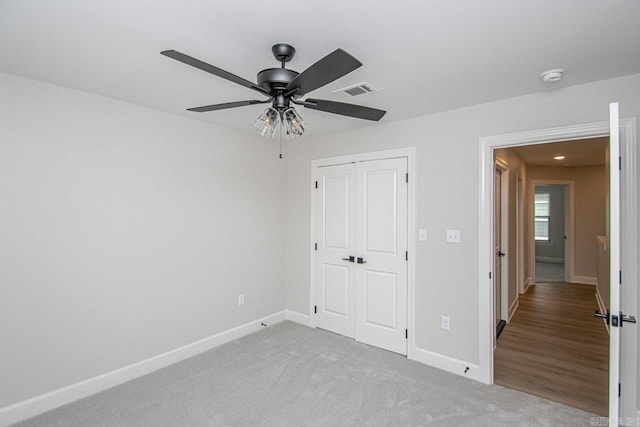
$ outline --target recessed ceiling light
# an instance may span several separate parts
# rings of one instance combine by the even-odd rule
[[[553,159],[556,160],[564,160],[565,158],[565,156],[563,155],[557,155],[559,156],[554,156]]]
[[[560,68],[548,70],[540,74],[542,80],[546,83],[551,83],[559,81],[561,79],[563,75],[564,69]]]

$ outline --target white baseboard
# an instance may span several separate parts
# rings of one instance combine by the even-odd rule
[[[542,262],[554,263],[563,264],[564,262],[564,258],[553,257],[535,256],[535,261]]]
[[[479,366],[476,364],[469,363],[458,359],[432,352],[421,348],[415,347],[410,353],[409,359],[414,360],[439,369],[468,378],[483,382],[483,380],[480,376]]]
[[[570,277],[570,282],[573,283],[577,284],[596,285],[597,283],[597,277],[581,276],[575,275]]]
[[[194,356],[198,354],[257,331],[264,327],[260,323],[271,325],[286,320],[287,316],[286,309],[273,314],[247,323],[152,357],[115,370],[11,405],[0,409],[0,426],[6,426],[91,395],[105,390]]]
[[[508,312],[508,316],[507,323],[511,322],[511,320],[517,309],[519,305],[519,299],[517,295],[515,299],[513,302],[512,302],[509,308]]]
[[[311,316],[290,310],[285,310],[286,314],[286,320],[301,324],[306,326],[311,327]]]

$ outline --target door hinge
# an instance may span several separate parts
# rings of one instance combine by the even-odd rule
[[[489,279],[493,278],[492,277],[492,273],[490,271],[489,273]]]
[[[618,396],[621,397],[621,383],[619,383],[618,392]]]
[[[408,329],[405,329],[405,339],[408,339]]]
[[[314,314],[317,314],[317,306],[318,305],[314,306]]]
[[[622,282],[622,272],[623,271],[619,270],[619,283],[621,286]]]
[[[407,184],[409,181],[409,177],[408,173],[405,174],[406,182]]]
[[[318,186],[318,181],[315,181],[315,187],[317,190]]]
[[[622,170],[622,159],[620,155],[619,158],[619,170]]]
[[[315,252],[316,251],[318,250],[318,246],[317,241],[314,245]]]
[[[408,251],[406,251],[405,254],[405,260],[408,261]]]

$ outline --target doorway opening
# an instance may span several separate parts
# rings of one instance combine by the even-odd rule
[[[518,170],[526,183],[529,192],[521,200],[514,200],[502,194],[517,194],[518,184],[515,180],[500,186],[497,176],[494,197],[496,204],[494,211],[496,241],[501,241],[503,246],[496,253],[495,260],[516,251],[517,229],[503,228],[499,225],[505,215],[515,217],[522,206],[517,206],[518,201],[525,205],[527,232],[523,237],[529,246],[529,285],[522,293],[516,283],[507,284],[508,306],[514,307],[506,318],[507,322],[496,344],[494,356],[494,383],[566,404],[603,416],[608,414],[608,334],[603,322],[593,317],[593,312],[598,309],[595,282],[597,275],[596,238],[606,234],[605,220],[607,187],[606,152],[608,137],[574,141],[551,142],[496,150],[496,165],[508,163],[509,169]],[[574,240],[593,244],[574,247]],[[554,160],[555,154],[562,153],[565,161]],[[580,211],[574,209],[576,193]],[[499,229],[508,235],[500,239]],[[508,204],[506,209],[500,207],[501,201]],[[580,282],[575,278],[589,278]]]
[[[495,171],[494,152],[507,148],[522,148],[532,145],[573,140],[585,141],[611,134],[610,155],[607,163],[612,191],[608,191],[607,198],[611,214],[606,217],[607,229],[612,231],[608,247],[610,251],[610,283],[618,282],[618,270],[625,271],[622,281],[630,286],[611,286],[609,303],[613,312],[622,311],[635,313],[637,298],[635,283],[637,278],[637,187],[636,170],[635,119],[617,120],[618,104],[610,105],[611,121],[568,126],[480,138],[480,187],[479,272],[479,326],[480,345],[479,364],[480,378],[489,383],[494,383],[494,358],[493,337],[495,333],[493,268],[495,253],[493,223],[494,196],[493,179]],[[609,417],[634,416],[637,391],[636,361],[637,347],[637,336],[631,328],[611,327],[609,343],[610,363],[608,369]],[[533,256],[529,244],[520,242],[519,248],[524,248],[524,257],[520,257],[516,265],[523,264],[524,276],[519,271],[516,276],[523,279],[514,286],[525,291],[533,285]],[[524,216],[526,232],[520,235],[533,236],[532,211],[527,211]],[[525,190],[522,200],[534,200],[527,184],[522,186]],[[571,280],[581,284],[581,289],[589,289],[584,285],[586,276],[578,276]],[[570,329],[568,321],[571,317],[566,311],[560,324]],[[523,311],[524,298],[517,298],[521,307],[518,311]],[[518,177],[518,170],[510,162],[509,166]],[[521,175],[523,181],[531,181],[531,176]],[[620,228],[623,232],[620,240]],[[499,342],[504,339],[504,332]]]

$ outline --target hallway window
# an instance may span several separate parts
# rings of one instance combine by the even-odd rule
[[[550,204],[550,192],[535,192],[535,241],[549,241]]]

